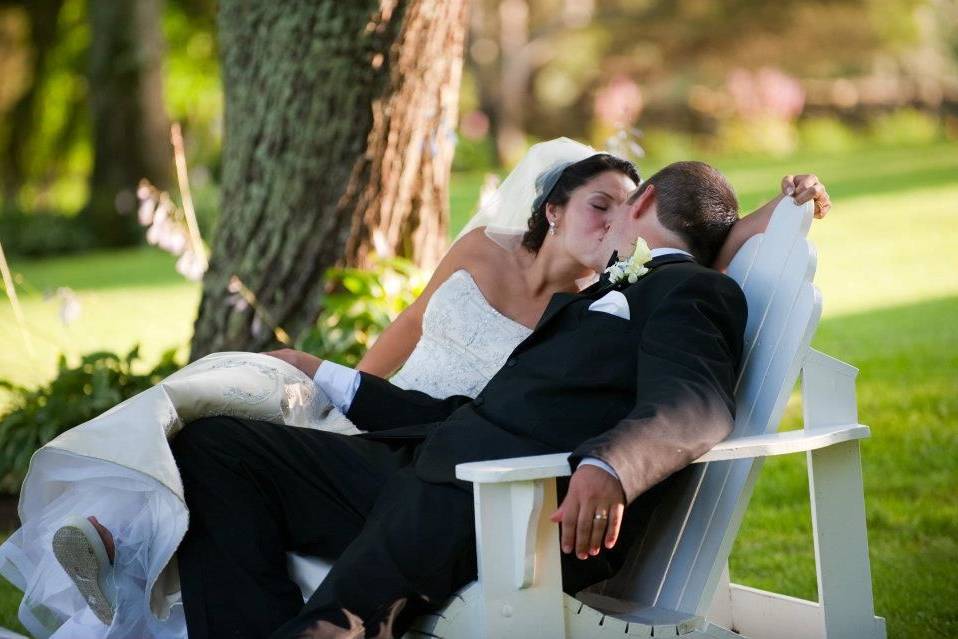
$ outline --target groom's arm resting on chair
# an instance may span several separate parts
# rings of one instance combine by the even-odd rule
[[[565,499],[553,515],[553,521],[561,521],[561,544],[564,552],[575,550],[580,559],[599,552],[600,543],[609,549],[616,543],[624,507],[644,492],[705,453],[729,434],[734,422],[734,388],[742,355],[746,308],[744,294],[733,280],[717,273],[700,273],[679,284],[652,312],[641,337],[638,358],[635,406],[628,415],[607,431],[580,444],[569,459],[574,471]],[[586,457],[595,457],[611,465],[619,480],[599,468],[579,463]],[[597,513],[608,513],[608,520],[594,519]]]

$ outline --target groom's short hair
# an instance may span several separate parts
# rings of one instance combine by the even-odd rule
[[[732,186],[720,172],[706,163],[695,161],[683,161],[668,165],[649,178],[645,184],[653,184],[659,223],[680,236],[698,262],[706,266],[713,264],[732,226],[738,219],[738,202]],[[640,187],[630,199],[634,201],[645,188]]]

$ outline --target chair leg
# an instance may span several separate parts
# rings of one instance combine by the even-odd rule
[[[819,598],[824,615],[825,635],[830,638],[885,639],[884,619],[874,616],[874,609],[868,548],[859,442],[856,440],[808,452],[807,459]],[[803,367],[803,408],[805,429],[812,432],[817,427],[858,422],[855,381],[858,371],[850,365],[811,349]]]
[[[733,620],[731,600],[729,566],[727,561],[717,586],[715,594],[706,617],[709,622],[718,626],[727,628],[733,626]]]
[[[526,637],[530,639],[560,639],[566,636],[561,575],[559,538],[556,525],[547,519],[557,504],[555,479],[543,480],[474,484],[478,570],[482,601],[481,620],[481,635],[488,638],[509,637]]]
[[[875,617],[869,560],[859,442],[857,440],[807,452],[819,599],[823,610],[826,636],[830,638],[885,639],[884,619]]]

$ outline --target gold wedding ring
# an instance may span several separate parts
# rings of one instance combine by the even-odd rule
[[[608,518],[608,517],[607,513],[603,512],[597,512],[594,517],[595,520],[604,520]]]

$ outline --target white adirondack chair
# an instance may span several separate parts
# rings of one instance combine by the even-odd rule
[[[451,598],[439,614],[422,617],[406,637],[434,636],[451,639],[506,638],[578,639],[611,636],[747,637],[777,639],[885,639],[885,620],[874,615],[858,440],[869,436],[869,428],[858,423],[855,390],[856,369],[808,347],[820,317],[821,297],[812,283],[816,262],[814,249],[805,238],[812,219],[812,204],[799,207],[787,199],[778,206],[766,233],[750,239],[732,262],[729,273],[744,289],[749,307],[744,364],[737,388],[737,417],[732,435],[689,467],[655,513],[645,538],[635,541],[624,568],[614,578],[571,596],[562,593],[558,529],[547,517],[556,507],[555,477],[570,475],[567,453],[457,465],[457,477],[474,483],[479,578]],[[799,452],[807,455],[818,584],[819,602],[807,601],[729,583],[727,560],[765,456]],[[788,398],[801,370],[805,429],[781,433],[776,432]],[[308,597],[329,569],[314,559],[291,556],[290,570]]]

